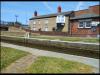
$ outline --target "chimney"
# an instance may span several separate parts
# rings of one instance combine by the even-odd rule
[[[37,16],[37,11],[35,11],[34,14],[34,16]]]
[[[58,6],[58,13],[61,13],[61,6]]]

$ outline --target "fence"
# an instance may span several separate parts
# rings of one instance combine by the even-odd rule
[[[23,29],[26,31],[32,33],[30,34],[35,33],[42,35],[52,35],[55,36],[53,35],[58,36],[68,36],[68,33],[66,32],[62,32],[50,31],[34,31],[27,29]]]

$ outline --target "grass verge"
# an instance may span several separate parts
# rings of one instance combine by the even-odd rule
[[[82,63],[70,61],[59,58],[50,57],[40,56],[42,57],[38,57],[36,61],[30,66],[26,69],[26,72],[29,73],[92,73],[92,67],[84,64]]]
[[[26,54],[30,54],[29,53],[15,49],[1,46],[0,52],[1,50],[1,57],[0,55],[1,61],[1,63],[0,70],[6,67],[16,60],[22,57],[28,55]]]
[[[66,37],[62,36],[64,37],[60,36],[44,36],[40,35],[42,36],[32,36],[30,37],[35,38],[46,39],[55,40],[68,41],[76,42],[79,41],[85,42],[98,43],[99,42],[99,38],[86,37]]]

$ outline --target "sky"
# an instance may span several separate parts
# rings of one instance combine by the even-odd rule
[[[53,13],[57,13],[57,7],[60,5],[62,9],[62,12],[73,11],[81,10],[84,9],[88,9],[89,6],[98,5],[99,5],[99,1],[21,1],[23,2],[19,1],[20,2],[16,1],[1,1],[1,20],[4,21],[15,22],[16,20],[16,19],[15,15],[19,16],[17,18],[17,20],[23,24],[27,24],[29,23],[29,19],[33,17],[34,17],[34,11],[36,10],[39,16],[40,15],[44,15]]]

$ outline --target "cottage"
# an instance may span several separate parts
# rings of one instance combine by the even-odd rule
[[[45,31],[45,32],[49,31],[54,32],[52,31],[61,32],[66,32],[66,34],[68,34],[70,36],[91,36],[96,37],[99,33],[99,28],[98,24],[100,23],[100,18],[99,20],[100,16],[99,10],[100,6],[98,5],[94,5],[96,6],[91,6],[87,9],[75,11],[63,12],[61,12],[61,8],[59,5],[58,9],[58,13],[45,15],[38,16],[37,13],[37,11],[34,12],[34,17],[30,18],[29,21],[30,19],[29,23],[30,29],[33,31]]]
[[[58,9],[58,13],[45,15],[39,16],[37,16],[37,12],[35,10],[34,15],[34,17],[32,18],[30,18],[29,25],[31,30],[36,31],[55,31],[64,32],[68,32],[69,30],[69,20],[70,16],[72,16],[73,11],[65,12],[61,12],[61,8],[59,5]]]

